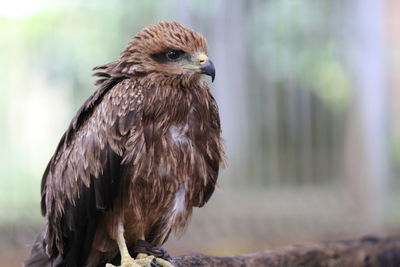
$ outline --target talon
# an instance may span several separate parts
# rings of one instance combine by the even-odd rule
[[[119,267],[141,267],[146,265],[142,265],[139,261],[138,263],[139,260],[136,260],[132,258],[125,258],[121,260],[121,266]]]
[[[163,267],[175,267],[172,263],[166,260],[159,258],[155,258],[157,262],[157,264]]]
[[[144,253],[138,253],[136,257],[136,259],[143,259],[149,256],[150,255],[148,255]]]
[[[124,258],[121,262],[121,266],[117,266],[120,267],[155,267],[159,266],[164,267],[175,267],[173,264],[168,261],[161,258],[157,258],[152,255],[148,256],[145,254],[140,256],[140,258],[136,257],[136,259],[130,258]],[[111,264],[107,263],[105,267],[118,267]]]

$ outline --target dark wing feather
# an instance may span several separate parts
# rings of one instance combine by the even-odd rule
[[[206,171],[206,182],[204,187],[200,186],[199,188],[204,188],[199,192],[198,196],[202,196],[198,200],[194,202],[194,206],[203,207],[208,201],[212,195],[216,187],[219,170],[219,166],[224,157],[221,142],[221,129],[219,113],[217,103],[206,86],[207,90],[197,90],[200,91],[207,92],[207,96],[202,98],[198,97],[198,99],[203,99],[209,103],[201,106],[208,107],[204,110],[197,110],[195,117],[196,116],[207,116],[199,121],[204,121],[209,122],[204,126],[199,126],[193,127],[196,129],[195,134],[197,142],[197,147],[203,156],[207,166]]]
[[[44,173],[41,186],[42,196],[41,206],[43,215],[48,218],[48,230],[46,238],[43,242],[48,255],[54,258],[60,254],[63,259],[62,264],[66,266],[78,266],[83,265],[90,251],[99,216],[103,212],[111,208],[118,192],[118,186],[124,171],[121,157],[123,152],[122,139],[134,121],[129,117],[135,114],[121,112],[121,101],[110,101],[124,96],[113,93],[117,91],[123,92],[124,77],[117,74],[122,67],[118,61],[94,69],[101,70],[97,75],[106,78],[99,84],[100,88],[86,101],[72,121],[68,129],[62,137],[54,155],[51,159]],[[123,125],[123,135],[118,128],[118,124]]]
[[[211,124],[212,132],[216,132],[217,134],[215,138],[215,145],[211,147],[215,150],[211,151],[212,157],[206,157],[206,160],[209,167],[208,174],[210,180],[206,187],[204,195],[204,202],[200,206],[201,208],[204,204],[208,202],[214,191],[216,185],[217,179],[219,172],[219,165],[223,157],[222,152],[223,154],[223,149],[221,148],[220,137],[221,131],[221,127],[219,113],[217,104],[215,100],[211,94],[210,95],[211,103],[210,108],[210,112]]]

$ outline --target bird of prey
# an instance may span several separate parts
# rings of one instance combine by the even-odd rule
[[[207,42],[202,35],[175,22],[161,22],[145,28],[135,35],[122,53],[119,60],[95,68],[98,88],[81,107],[61,139],[43,175],[41,186],[41,209],[46,222],[33,246],[30,258],[25,262],[25,266],[64,266],[68,267],[118,265],[126,267],[141,266],[172,266],[169,254],[160,247],[167,239],[170,233],[183,230],[194,207],[202,207],[210,198],[216,185],[219,165],[223,157],[220,122],[217,105],[202,74],[215,77],[214,65],[207,55]]]

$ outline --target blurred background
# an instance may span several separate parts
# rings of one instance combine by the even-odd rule
[[[115,60],[132,36],[144,27],[162,20],[175,20],[202,33],[209,41],[209,53],[217,68],[217,79],[211,86],[220,108],[227,155],[228,168],[221,174],[218,189],[205,208],[195,210],[190,227],[180,239],[172,238],[164,246],[174,255],[193,252],[226,255],[249,252],[291,244],[354,238],[369,234],[400,234],[400,63],[400,2],[396,0],[248,0],[166,1],[14,0],[0,2],[0,262],[0,266],[17,266],[27,255],[36,232],[43,223],[39,208],[41,175],[59,140],[78,108],[95,89],[91,67]]]

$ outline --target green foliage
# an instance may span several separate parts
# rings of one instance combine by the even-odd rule
[[[337,111],[344,111],[351,94],[350,77],[341,56],[343,47],[342,40],[338,35],[341,29],[333,26],[340,18],[337,3],[325,1],[260,1],[256,8],[249,11],[248,30],[251,36],[247,39],[250,45],[256,50],[250,54],[258,72],[261,77],[267,72],[274,83],[285,83],[296,82],[297,88],[306,88],[315,93],[328,106]]]

